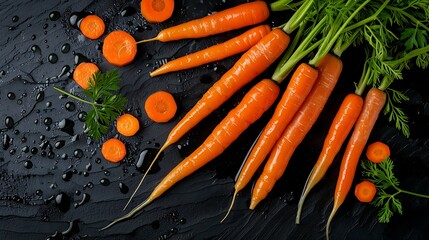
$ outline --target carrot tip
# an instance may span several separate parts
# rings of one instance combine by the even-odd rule
[[[223,222],[228,216],[230,212],[231,211],[235,201],[238,191],[237,188],[234,192],[231,203],[227,212],[223,219],[219,222],[222,223],[223,223]]]
[[[249,207],[250,210],[254,210],[257,205],[257,204],[260,202],[255,199],[252,199]]]
[[[154,41],[159,39],[157,37],[153,37],[155,38],[146,39],[138,41],[137,44],[148,42]]]

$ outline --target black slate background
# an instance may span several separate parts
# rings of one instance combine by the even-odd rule
[[[52,87],[62,87],[79,95],[80,90],[68,76],[81,59],[95,62],[103,72],[115,68],[104,60],[99,49],[107,32],[117,29],[128,30],[137,40],[152,37],[161,29],[238,4],[241,0],[228,1],[188,0],[177,1],[174,16],[164,24],[147,24],[139,12],[139,1],[111,0],[102,1],[46,0],[21,1],[3,0],[0,4],[0,129],[2,144],[0,151],[0,239],[323,239],[325,222],[331,209],[333,192],[339,167],[338,157],[324,179],[313,191],[306,203],[301,225],[294,225],[297,202],[303,186],[321,147],[324,137],[335,112],[345,95],[353,90],[352,82],[358,80],[362,57],[360,50],[352,49],[344,55],[344,71],[338,84],[319,120],[294,155],[285,173],[266,200],[260,203],[254,211],[247,210],[252,187],[247,187],[237,198],[233,211],[225,223],[219,223],[228,208],[232,195],[234,178],[251,144],[269,117],[269,113],[248,130],[218,158],[178,184],[131,220],[118,224],[103,233],[97,230],[123,214],[121,210],[143,174],[136,167],[141,153],[148,149],[151,153],[160,147],[172,127],[216,80],[237,60],[238,56],[191,70],[174,73],[151,79],[147,73],[163,61],[189,53],[235,36],[245,29],[206,38],[165,43],[155,42],[138,45],[138,55],[133,63],[119,69],[122,78],[121,91],[129,100],[126,111],[140,117],[141,129],[136,137],[126,138],[118,135],[113,128],[102,140],[115,136],[125,141],[129,152],[125,160],[118,165],[103,161],[99,150],[101,142],[94,142],[83,133],[83,124],[77,117],[89,108],[71,99],[62,97]],[[411,136],[407,140],[382,115],[369,141],[381,140],[390,145],[396,173],[404,189],[429,194],[429,100],[427,92],[428,71],[405,72],[404,80],[392,86],[405,91],[411,100],[402,106],[410,118]],[[332,239],[428,239],[429,201],[401,195],[405,214],[394,216],[389,224],[377,224],[376,208],[358,202],[351,193],[338,212],[332,225]],[[143,200],[168,171],[201,143],[211,130],[241,98],[250,86],[246,86],[175,145],[167,149],[158,165],[148,177],[131,205],[133,207]],[[170,91],[178,101],[178,114],[170,123],[157,124],[150,121],[142,109],[144,101],[149,94],[160,89]],[[106,32],[100,40],[92,41],[85,38],[70,23],[70,18],[77,12],[95,12],[107,22]],[[274,26],[287,20],[285,13],[275,13],[267,23]],[[72,134],[62,131],[58,126],[64,118],[74,122]],[[55,64],[47,60],[52,52],[59,57]],[[76,108],[70,111],[65,108],[67,102],[75,102]],[[15,121],[9,130],[5,122],[8,116]],[[121,193],[119,184],[125,184],[130,190],[126,193]],[[67,42],[71,50],[63,54],[61,47]],[[85,195],[90,197],[88,201],[75,208]],[[55,11],[60,14],[58,19],[50,19],[50,14]],[[57,149],[54,144],[62,141],[66,145]],[[262,77],[269,77],[273,69],[269,69]],[[44,124],[46,118],[52,118],[52,124]],[[69,181],[62,180],[64,173],[70,177]],[[64,197],[59,205],[54,199]],[[9,97],[8,93],[14,93],[16,98]],[[359,181],[359,172],[354,181]]]

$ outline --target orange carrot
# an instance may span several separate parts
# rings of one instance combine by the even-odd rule
[[[140,128],[140,125],[138,119],[132,115],[127,113],[122,115],[117,119],[116,125],[117,131],[124,136],[132,136],[136,134]]]
[[[297,147],[302,141],[317,119],[321,112],[337,82],[342,69],[342,63],[340,59],[328,54],[319,64],[319,73],[316,82],[304,102],[271,151],[269,158],[260,177],[258,179],[253,189],[250,209],[254,209],[258,203],[264,199],[271,190],[276,182],[282,175],[285,170],[292,155]]]
[[[141,9],[141,13],[144,18],[149,22],[156,23],[164,22],[172,16],[175,4],[174,5],[174,0],[142,0],[140,5]]]
[[[84,36],[88,38],[93,40],[97,39],[102,36],[105,30],[105,26],[104,22],[99,16],[95,15],[87,15],[89,16],[84,17],[81,22],[79,26],[79,28]]]
[[[365,97],[362,111],[360,114],[348,143],[342,159],[339,176],[336,186],[334,197],[334,202],[332,211],[328,219],[326,227],[326,235],[329,239],[329,234],[330,224],[336,212],[344,201],[351,187],[359,160],[372,130],[381,111],[386,101],[386,94],[382,91],[376,88],[371,88]]]
[[[357,199],[361,202],[367,203],[371,202],[374,198],[377,192],[377,190],[375,184],[369,181],[365,180],[355,186],[355,190],[354,193]]]
[[[128,64],[132,62],[136,55],[137,51],[137,47],[135,39],[128,33],[119,29],[108,34],[104,41],[102,49],[102,54],[110,64],[117,66],[123,66]]]
[[[167,122],[173,118],[176,113],[177,109],[177,105],[173,96],[169,92],[163,91],[158,91],[152,94],[146,99],[144,107],[146,112],[149,118],[154,121],[159,123],[163,122]]]
[[[236,181],[234,195],[229,209],[223,220],[227,217],[233,205],[237,193],[245,187],[251,179],[256,171],[262,163],[282,133],[302,104],[309,93],[317,78],[318,74],[318,70],[303,62],[296,70],[291,78],[285,91],[275,110],[274,114],[266,125],[263,131],[259,137],[251,152],[248,156],[242,169]]]
[[[233,109],[227,115],[215,128],[211,134],[207,138],[198,148],[172,170],[156,187],[147,199],[124,216],[115,220],[101,230],[108,228],[118,222],[129,218],[160,196],[178,182],[191,174],[218,156],[234,141],[239,137],[239,135],[261,116],[273,104],[279,93],[279,88],[276,83],[268,79],[264,79],[258,83],[245,95],[240,103]]]
[[[158,152],[148,169],[143,176],[139,184],[125,207],[126,207],[136,193],[147,174],[162,151],[172,144],[176,142],[187,132],[222,104],[239,89],[249,82],[268,68],[282,53],[288,45],[290,39],[288,35],[279,29],[274,29],[260,40],[258,43],[245,52],[229,71],[228,71],[210,88],[196,104],[180,121],[172,130],[169,134],[165,142]]]
[[[139,41],[142,42],[146,42],[156,40],[163,42],[185,39],[192,39],[206,37],[208,36],[226,32],[248,26],[260,23],[266,20],[269,15],[269,10],[266,3],[262,1],[253,1],[255,2],[246,3],[206,16],[202,18],[189,21],[160,31],[156,37],[150,39]]]
[[[390,156],[390,150],[389,146],[382,142],[374,142],[367,147],[366,156],[368,159],[369,160],[375,163],[379,163]]]
[[[103,143],[102,147],[101,152],[104,158],[108,161],[116,163],[117,162],[121,161],[126,155],[126,149],[125,144],[121,141],[115,138],[111,138]]]
[[[89,84],[88,83],[92,78],[95,73],[99,71],[99,68],[94,63],[84,62],[85,63],[80,63],[75,69],[73,72],[73,78],[78,85],[84,89],[88,89],[89,88]]]
[[[305,199],[314,186],[320,181],[333,161],[354,125],[362,109],[363,103],[362,97],[356,94],[352,93],[345,97],[330,127],[327,135],[324,141],[324,144],[318,159],[309,175],[300,198],[298,205],[298,209],[296,219],[296,223],[299,224],[302,210]]]
[[[269,33],[271,29],[268,25],[262,25],[251,29],[238,36],[227,41],[207,48],[202,50],[179,58],[171,61],[165,64],[159,68],[149,74],[152,76],[152,77],[171,72],[176,71],[183,70],[203,65],[212,62],[220,60],[248,50],[251,47],[261,40],[265,35]]]

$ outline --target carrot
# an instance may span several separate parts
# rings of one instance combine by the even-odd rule
[[[160,123],[167,122],[173,118],[176,113],[177,109],[177,105],[173,96],[169,92],[163,91],[158,91],[153,93],[149,96],[145,102],[144,108],[149,118],[154,121]]]
[[[339,174],[334,195],[334,202],[332,211],[328,219],[326,227],[326,235],[329,239],[329,234],[330,224],[336,212],[344,201],[351,187],[359,160],[368,139],[378,117],[386,101],[386,94],[382,91],[376,88],[371,88],[368,92],[364,100],[363,108],[354,127],[352,134],[349,140],[344,154],[342,160]]]
[[[97,39],[102,36],[105,30],[105,26],[104,22],[99,16],[95,15],[87,15],[89,16],[84,17],[81,22],[79,26],[79,28],[84,36],[88,38],[93,40]]]
[[[102,147],[101,152],[104,158],[108,161],[113,162],[115,163],[120,161],[125,157],[126,153],[126,149],[125,144],[121,141],[115,138],[111,138],[103,143]]]
[[[238,105],[228,113],[228,114],[216,127],[203,143],[192,153],[174,168],[155,188],[148,198],[124,216],[115,220],[101,230],[108,228],[114,224],[129,218],[160,196],[178,182],[191,174],[218,156],[234,141],[238,138],[241,133],[245,130],[263,114],[273,104],[279,93],[279,88],[276,83],[268,79],[264,79],[251,88]]]
[[[379,163],[390,156],[390,150],[389,146],[382,142],[375,142],[367,146],[366,156],[368,159],[369,160],[375,163]]]
[[[223,220],[221,222],[227,217],[233,205],[237,193],[245,187],[251,179],[282,133],[302,104],[309,93],[317,78],[318,74],[318,70],[303,62],[296,70],[291,78],[285,91],[281,99],[277,105],[274,114],[266,125],[263,131],[260,135],[250,154],[249,154],[241,171],[237,179],[234,187],[235,189],[232,201],[229,209]]]
[[[342,69],[342,61],[339,59],[329,54],[318,63],[319,71],[318,77],[312,89],[302,105],[282,134],[282,135],[271,150],[269,158],[264,168],[263,172],[257,181],[252,192],[252,196],[250,205],[250,209],[254,209],[258,203],[264,199],[271,190],[276,182],[282,175],[285,170],[292,155],[297,147],[302,141],[317,119],[321,112],[337,82]]]
[[[371,202],[374,198],[377,192],[377,190],[375,184],[369,181],[365,180],[355,186],[355,190],[354,193],[356,197],[360,202],[367,203]]]
[[[271,28],[267,25],[262,25],[253,28],[236,37],[229,40],[225,42],[212,46],[202,50],[179,58],[171,61],[165,64],[159,68],[149,74],[152,77],[171,72],[176,71],[183,70],[203,65],[212,62],[220,60],[248,50],[251,47],[257,43],[263,37],[270,32]]]
[[[222,104],[239,89],[263,72],[279,57],[286,48],[290,40],[289,36],[280,29],[274,29],[260,40],[259,42],[243,54],[239,60],[237,60],[233,67],[229,70],[210,88],[196,104],[180,121],[170,132],[165,142],[158,152],[148,169],[143,176],[139,184],[125,207],[126,207],[136,193],[147,174],[162,151],[172,144],[176,142],[187,132]]]
[[[110,64],[117,66],[123,66],[128,64],[132,62],[136,55],[137,51],[137,47],[135,39],[128,33],[124,31],[120,30],[116,30],[108,34],[108,35],[104,40],[102,51],[103,55]]]
[[[140,126],[139,122],[137,118],[130,114],[123,114],[117,119],[116,126],[118,132],[124,136],[132,136],[136,134],[140,128]]]
[[[75,69],[73,72],[73,78],[78,85],[84,89],[88,89],[90,87],[89,86],[88,82],[92,79],[94,74],[99,71],[99,68],[94,63],[84,62],[85,63],[80,63]]]
[[[269,10],[267,4],[262,1],[253,1],[255,2],[246,3],[221,11],[215,13],[204,17],[186,22],[160,31],[156,37],[140,41],[141,42],[145,42],[157,40],[162,42],[175,41],[175,40],[200,38],[226,32],[248,26],[260,23],[266,20],[269,15]]]
[[[298,204],[298,209],[296,219],[296,223],[299,224],[304,202],[307,196],[312,189],[323,177],[336,156],[354,125],[362,109],[363,103],[362,97],[356,94],[352,93],[346,96],[343,101],[333,120],[326,137],[325,138],[323,147],[317,161],[314,166],[306,182]]]
[[[158,23],[163,22],[170,18],[172,16],[175,4],[174,5],[174,0],[142,0],[140,5],[141,9],[141,13],[144,18],[149,22],[154,23]]]

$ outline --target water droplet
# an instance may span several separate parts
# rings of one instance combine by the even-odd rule
[[[136,13],[136,9],[130,6],[128,6],[124,8],[120,13],[120,14],[122,17],[126,17],[134,15]]]
[[[75,209],[76,208],[81,206],[86,203],[90,200],[90,195],[86,193],[85,192],[82,196],[82,198],[80,202],[74,204]]]
[[[49,102],[46,102],[45,106],[49,108],[50,107],[52,106],[52,102],[48,101]]]
[[[59,19],[61,15],[60,14],[58,11],[53,11],[49,14],[49,18],[51,21],[55,21]]]
[[[98,165],[99,164],[101,163],[101,158],[96,158],[95,161]]]
[[[68,158],[68,154],[64,153],[61,155],[61,159],[66,160]]]
[[[38,196],[42,196],[43,195],[43,191],[39,189],[37,190],[36,190],[35,194]]]
[[[110,185],[110,180],[106,179],[108,178],[103,178],[101,179],[100,180],[100,184],[104,186],[106,186]]]
[[[73,121],[68,119],[62,119],[58,124],[58,128],[62,131],[69,134],[70,135],[74,135],[74,125],[75,125]]]
[[[6,117],[4,123],[5,121],[5,126],[9,129],[13,128],[14,124],[14,119],[12,117],[8,116]]]
[[[74,58],[74,62],[77,66],[78,65],[81,63],[86,62],[90,62],[90,60],[86,57],[80,53],[76,53]]]
[[[61,52],[64,53],[68,53],[70,50],[71,49],[70,44],[66,43],[64,43],[61,47]]]
[[[58,79],[59,78],[65,75],[68,76],[70,75],[70,69],[71,69],[69,65],[64,65],[61,70],[60,74],[58,75]]]
[[[62,233],[63,236],[67,238],[66,239],[70,238],[71,236],[79,232],[79,228],[78,224],[79,220],[74,220],[70,222],[69,223],[69,227],[64,231]],[[63,239],[65,238],[60,238]]]
[[[26,153],[28,153],[30,150],[31,149],[27,146],[23,146],[25,147],[21,148],[21,152]]]
[[[31,148],[30,152],[33,154],[37,154],[38,150],[36,147],[32,147],[34,148]]]
[[[55,53],[51,53],[50,55],[49,53],[48,60],[49,62],[53,64],[57,63],[58,59],[58,57]]]
[[[12,17],[12,22],[18,22],[19,21],[19,17],[15,15],[15,16]]]
[[[43,122],[44,122],[45,125],[48,126],[52,124],[52,118],[48,117],[46,117]]]
[[[62,178],[64,181],[68,181],[72,178],[73,174],[72,171],[65,171],[67,172],[63,173]]]
[[[122,182],[120,182],[119,185],[120,192],[124,194],[128,193],[129,189],[129,187]]]
[[[140,153],[139,158],[136,164],[136,169],[141,172],[146,172],[150,165],[157,152],[157,150],[153,148],[149,148],[145,149]],[[152,167],[148,174],[152,174],[157,172],[161,169],[160,168],[157,161]],[[163,153],[160,154],[159,159],[162,158]]]
[[[7,150],[10,146],[11,142],[11,138],[6,134],[4,134],[3,137],[2,142],[2,146],[4,150]]]
[[[68,211],[70,202],[70,199],[68,195],[63,192],[60,193],[55,196],[55,201],[56,205],[60,210],[60,211],[64,212]]]
[[[91,171],[92,167],[92,165],[93,164],[89,163],[85,166],[85,168],[87,171]]]
[[[75,151],[74,149],[73,156],[77,158],[82,158],[83,156],[84,155],[82,150],[80,149],[76,149]]]
[[[69,22],[71,26],[75,28],[79,28],[80,23],[82,20],[87,14],[86,14],[82,12],[74,12],[70,15],[69,20]]]
[[[11,92],[8,92],[7,95],[8,99],[13,100],[16,98],[16,97],[15,93]]]
[[[186,223],[186,219],[185,218],[181,218],[179,222],[181,224],[185,224]]]
[[[36,101],[39,102],[43,101],[45,96],[45,95],[44,91],[41,91],[37,93],[36,97]]]
[[[28,160],[24,162],[24,167],[28,169],[31,169],[33,167],[33,163],[30,161]]]
[[[57,140],[59,141],[55,142],[54,146],[56,149],[60,149],[65,145],[65,141],[63,140]]]
[[[65,109],[68,111],[74,111],[75,109],[75,104],[72,102],[67,102],[65,105]]]
[[[78,118],[81,122],[85,122],[87,114],[86,112],[82,111],[83,112],[79,112],[78,117]]]
[[[33,34],[31,37],[31,40],[35,40],[36,39],[36,35]]]

